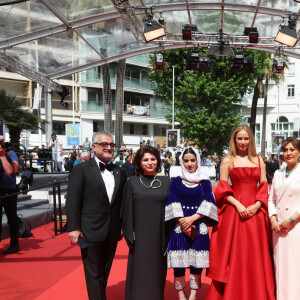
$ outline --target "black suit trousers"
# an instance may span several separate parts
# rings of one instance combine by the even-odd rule
[[[18,242],[18,238],[19,226],[17,212],[17,196],[13,196],[5,199],[0,200],[1,201],[0,206],[0,240],[1,242],[2,222],[2,208],[3,206],[7,217],[7,218],[10,231],[10,236],[11,240],[10,244],[13,246],[19,246]],[[0,192],[0,196],[5,196],[16,193],[16,189],[11,188],[13,189],[1,189]]]
[[[104,241],[100,242],[88,242],[89,246],[85,249],[81,249],[82,258],[84,267],[87,288],[89,300],[106,300],[106,287],[108,278],[113,260],[118,242],[116,241],[112,241],[109,235]]]

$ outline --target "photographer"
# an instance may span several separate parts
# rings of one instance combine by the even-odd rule
[[[0,196],[6,196],[12,194],[16,192],[16,174],[19,168],[18,158],[14,151],[7,151],[6,147],[6,143],[4,143],[4,137],[0,135]],[[10,231],[10,235],[11,239],[9,248],[2,252],[4,254],[9,254],[19,252],[18,231],[17,204],[17,196],[13,196],[1,200],[0,211],[1,222],[0,223],[0,238],[1,240],[2,222],[2,207],[4,207],[8,222]]]

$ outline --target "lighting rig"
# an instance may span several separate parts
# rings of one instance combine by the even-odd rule
[[[246,73],[253,73],[254,71],[254,59],[250,57],[245,57],[243,53],[241,54],[237,54],[233,57],[230,59],[229,68],[230,66],[229,72],[233,72],[233,73],[237,72]]]
[[[209,47],[208,54],[206,55],[211,56],[215,55],[217,59],[221,59],[226,56],[233,56],[235,55],[233,50],[231,46],[229,44],[229,36],[223,33],[222,29],[220,29],[219,34],[218,40],[218,44],[216,45],[210,45]]]
[[[249,36],[249,43],[258,43],[259,34],[256,27],[245,27],[244,31],[244,35],[247,36]]]
[[[157,54],[155,59],[154,62],[154,69],[153,67],[152,71],[166,71],[166,63],[162,54]]]
[[[284,20],[284,18],[288,18],[288,25],[281,24],[279,28],[279,30],[275,38],[275,41],[288,46],[293,47],[295,46],[298,40],[298,35],[296,30],[296,26],[297,16],[294,14],[288,14],[287,17],[283,17]]]
[[[192,31],[193,33],[197,32],[197,25],[191,24],[185,24],[182,29],[182,36],[183,40],[192,40]]]
[[[150,7],[147,19],[145,20],[144,33],[144,37],[147,43],[153,40],[161,37],[166,35],[165,31],[164,26],[166,23],[161,12],[159,19],[157,20],[154,19],[153,12],[153,7]]]
[[[63,91],[61,92],[57,92],[57,93],[61,98],[60,103],[65,109],[69,104],[69,102],[64,100],[67,98],[65,97],[69,96],[69,89],[64,86],[63,87]]]
[[[276,74],[283,74],[285,70],[286,64],[284,60],[283,62],[283,59],[279,57],[275,59],[274,58],[272,68],[272,72]]]
[[[186,70],[194,70],[200,72],[211,72],[211,60],[209,57],[205,56],[200,56],[199,53],[190,53],[187,55],[186,66]]]

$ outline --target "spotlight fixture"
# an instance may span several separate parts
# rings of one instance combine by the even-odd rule
[[[234,72],[249,73],[253,73],[254,71],[254,60],[255,59],[246,57],[242,54],[238,54],[231,58],[229,65],[229,72]]]
[[[244,34],[245,36],[249,36],[249,43],[258,43],[258,40],[259,34],[257,30],[257,28],[253,27],[245,27],[244,32]]]
[[[147,43],[153,40],[161,37],[166,35],[164,27],[162,26],[165,22],[162,16],[161,15],[160,23],[157,21],[153,19],[152,6],[150,9],[150,13],[148,14],[148,18],[145,23],[144,32],[144,37]]]
[[[158,20],[159,24],[161,24],[163,27],[166,23],[166,22],[163,16],[162,17],[162,13],[160,13],[160,16]]]
[[[154,62],[154,69],[153,67],[152,71],[166,71],[165,62],[162,54],[158,54],[157,53],[156,58]]]
[[[57,92],[57,93],[61,98],[60,103],[65,109],[69,104],[69,102],[64,100],[67,98],[65,97],[69,96],[69,89],[64,86],[63,85],[63,89],[62,92]]]
[[[68,107],[69,103],[68,101],[61,100],[60,103],[64,108]]]
[[[198,31],[197,30],[197,25],[191,24],[185,24],[183,27],[182,32],[182,36],[183,40],[191,40],[192,38],[192,32]]]
[[[234,52],[230,45],[224,45],[226,44],[222,42],[217,45],[212,45],[209,47],[208,54],[206,55],[210,56],[214,55],[219,58],[221,57],[228,56],[234,56]]]
[[[278,58],[276,59],[274,59],[273,62],[272,69],[273,73],[281,74],[284,73],[286,64],[283,60],[284,59]]]
[[[211,60],[209,57],[205,56],[201,56],[197,53],[189,53],[187,56],[186,66],[186,70],[193,70],[201,72],[210,72],[211,70]]]
[[[295,15],[291,14],[289,14],[288,26],[282,25],[280,25],[280,27],[276,37],[275,40],[276,41],[280,43],[288,46],[293,47],[295,46],[298,40],[298,38],[296,28],[296,19]]]
[[[221,30],[220,28],[218,36],[219,34],[218,43],[215,45],[210,45],[209,48],[207,56],[215,55],[217,59],[221,59],[226,56],[234,56],[235,54],[230,45],[229,44],[229,39],[228,35],[223,33],[222,28]]]

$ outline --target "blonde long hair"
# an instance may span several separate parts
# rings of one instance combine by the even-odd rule
[[[249,160],[253,162],[253,158],[257,156],[255,145],[254,138],[252,131],[247,125],[238,125],[234,130],[231,137],[229,148],[229,156],[232,160],[233,159],[236,157],[237,153],[236,139],[237,133],[243,130],[247,132],[249,136],[249,140],[248,155]]]

